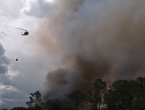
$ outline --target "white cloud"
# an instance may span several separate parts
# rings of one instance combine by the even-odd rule
[[[51,15],[52,13],[52,2],[53,4],[52,0],[27,0],[27,1],[24,8],[22,9],[22,13],[23,12],[28,15],[30,16],[34,16],[40,18],[46,17]]]
[[[0,3],[1,1],[0,10],[0,14],[1,16],[5,16],[9,17],[16,18],[18,17],[20,13],[20,9],[23,7],[23,3],[22,0],[11,0],[9,1],[5,0],[1,0]]]
[[[12,91],[20,92],[19,91],[19,90],[14,87],[10,85],[4,85],[0,84],[0,88],[1,94],[3,90],[5,93],[5,90]]]

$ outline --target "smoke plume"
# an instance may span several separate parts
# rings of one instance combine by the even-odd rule
[[[41,51],[47,51],[51,55],[52,55],[56,63],[55,69],[47,74],[45,85],[46,89],[44,97],[46,100],[50,98],[62,98],[71,91],[78,89],[83,91],[87,91],[92,88],[92,84],[96,78],[101,78],[111,84],[114,80],[119,79],[132,79],[138,76],[144,76],[145,69],[145,12],[145,0],[60,0],[54,0],[53,7],[53,13],[51,16],[47,17],[40,21],[38,32],[37,40],[35,39]]]

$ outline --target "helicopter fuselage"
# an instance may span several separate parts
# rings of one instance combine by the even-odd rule
[[[27,31],[25,32],[23,32],[25,33],[21,35],[25,36],[23,35],[28,35],[30,33]]]

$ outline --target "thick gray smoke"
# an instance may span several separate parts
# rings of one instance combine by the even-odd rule
[[[110,84],[117,79],[130,79],[134,78],[138,76],[144,76],[145,70],[145,19],[145,0],[60,0],[54,0],[53,15],[43,19],[40,23],[38,31],[37,41],[37,45],[41,46],[41,50],[48,51],[49,54],[53,56],[56,61],[57,65],[55,68],[56,70],[49,72],[46,78],[46,82],[45,84],[46,88],[45,95],[44,94],[45,99],[52,98],[62,98],[72,90],[79,89],[85,91],[87,91],[92,88],[92,84],[96,78],[102,78]]]
[[[4,55],[5,51],[1,43],[0,44],[0,74],[5,74],[8,70],[8,66],[7,68],[8,64],[10,64],[10,63],[9,59],[5,56]]]

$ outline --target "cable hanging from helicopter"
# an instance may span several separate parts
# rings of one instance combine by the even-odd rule
[[[28,36],[30,31],[29,32],[26,30],[21,28],[17,28],[17,29],[25,31],[23,34],[20,35],[24,36]],[[22,43],[22,44],[19,51],[18,55],[16,59],[17,62],[18,60],[18,58],[20,54],[24,41],[24,38],[26,37],[24,37]],[[35,33],[34,31],[33,33]]]
[[[29,32],[27,30],[19,28],[17,28],[17,29],[25,31],[23,34],[20,35],[24,36],[29,35]],[[22,43],[22,44],[19,51],[18,56],[17,55],[16,61],[18,61],[18,58],[22,48],[24,41],[24,37]]]

